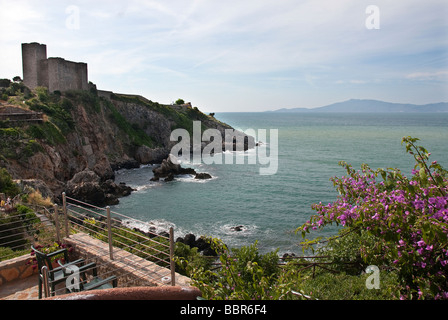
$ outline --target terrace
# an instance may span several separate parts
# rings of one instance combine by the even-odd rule
[[[132,225],[144,226],[145,222],[111,211],[109,207],[99,208],[67,197],[63,193],[63,205],[50,208],[34,208],[33,212],[0,213],[0,247],[4,247],[0,252],[0,299],[35,299],[37,283],[41,273],[43,279],[42,298],[66,298],[69,292],[71,299],[82,296],[97,299],[109,299],[113,296],[131,299],[189,299],[201,295],[198,290],[189,286],[189,278],[175,272],[174,253],[174,228],[162,232],[151,229],[141,230],[127,226]],[[69,261],[83,258],[85,265],[94,263],[98,276],[104,279],[114,275],[117,284],[115,288],[72,293],[67,291],[67,278],[52,289],[52,284],[45,268],[38,270],[30,252],[31,245],[41,245],[51,252],[64,247],[69,248]],[[87,282],[93,278],[89,274]],[[17,252],[24,252],[17,257]]]

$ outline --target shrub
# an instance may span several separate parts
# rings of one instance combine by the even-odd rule
[[[19,194],[20,190],[16,183],[13,182],[12,178],[9,173],[5,168],[0,168],[0,193],[4,193],[10,196],[11,197],[13,197]]]
[[[0,79],[0,87],[9,87],[9,86],[11,83],[10,79]]]
[[[366,282],[370,274],[353,275],[349,275],[344,272],[334,274],[327,272],[318,272],[314,278],[310,277],[304,278],[297,286],[300,290],[312,299],[325,300],[390,300],[399,298],[399,291],[397,288],[397,275],[393,272],[381,273],[380,286],[380,290],[374,290],[366,288]]]
[[[45,87],[37,87],[36,86],[35,91],[38,97],[41,102],[45,103],[49,102],[49,93],[47,88]]]
[[[49,197],[44,198],[39,190],[32,190],[28,195],[27,193],[26,201],[28,204],[40,206],[49,207],[53,206],[53,204],[51,198]]]
[[[40,220],[31,209],[23,205],[16,205],[15,211],[3,216],[0,220],[0,231],[3,241],[3,246],[11,248],[8,250],[4,250],[2,254],[0,254],[0,261],[8,255],[9,259],[11,253],[14,252],[14,256],[23,254],[22,250],[26,250],[29,248],[30,238],[35,234],[39,233],[39,230],[36,230],[36,223],[40,223]]]
[[[188,245],[180,242],[176,242],[175,247],[175,253],[176,261],[180,262],[181,261],[188,261],[188,266],[184,263],[176,263],[176,271],[184,275],[188,275],[188,269],[197,268],[209,269],[211,265],[211,260],[203,257],[198,251],[196,247],[192,248]]]
[[[318,213],[297,230],[304,236],[311,231],[332,224],[342,225],[347,233],[355,232],[359,234],[365,232],[374,237],[374,245],[359,246],[359,253],[365,263],[383,263],[397,270],[401,288],[402,298],[412,299],[417,298],[448,298],[448,253],[447,249],[448,231],[448,172],[435,161],[428,165],[429,153],[424,147],[414,145],[418,139],[405,136],[401,142],[406,144],[406,151],[415,157],[416,163],[410,179],[405,176],[397,169],[380,169],[373,171],[366,165],[362,165],[362,171],[356,171],[349,165],[344,162],[340,164],[346,168],[348,176],[331,179],[341,195],[336,201],[327,205],[320,203],[312,206]]]
[[[66,138],[58,127],[50,121],[47,121],[42,124],[30,126],[26,131],[28,135],[32,138],[37,139],[45,139],[50,145],[54,145],[61,144],[66,142]]]
[[[277,266],[278,260],[277,252],[272,252],[262,256],[258,251],[257,243],[251,246],[229,250],[221,240],[208,238],[207,241],[211,243],[212,249],[219,254],[220,267],[216,269],[206,269],[202,266],[195,264],[190,264],[185,258],[178,258],[177,261],[187,271],[189,276],[192,280],[192,284],[200,289],[205,299],[224,300],[278,299],[286,295],[290,290],[289,286],[292,282],[288,278],[289,272],[282,270]]]

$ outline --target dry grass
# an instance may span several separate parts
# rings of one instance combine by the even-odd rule
[[[34,190],[28,194],[27,201],[27,203],[38,206],[50,207],[54,205],[53,204],[52,201],[50,197],[43,198],[42,194],[38,191]]]

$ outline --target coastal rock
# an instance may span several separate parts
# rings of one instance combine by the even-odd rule
[[[133,159],[125,159],[127,160],[122,160],[111,165],[112,170],[115,171],[122,169],[133,169],[138,168],[140,167],[140,163],[137,160]]]
[[[169,234],[167,231],[163,231],[159,233],[159,236],[167,238],[169,238],[170,235]]]
[[[173,156],[169,156],[169,157],[163,160],[160,166],[153,169],[154,177],[150,181],[159,181],[163,177],[165,182],[173,181],[177,175],[194,175],[196,179],[209,179],[212,177],[207,173],[197,173],[194,169],[190,168],[182,168],[180,164],[172,160]]]
[[[37,179],[22,179],[18,180],[14,180],[14,182],[18,185],[21,190],[26,193],[34,191],[38,191],[41,194],[44,199],[47,198],[53,199],[54,198],[54,194],[44,181]]]
[[[66,196],[97,206],[102,206],[106,205],[106,195],[98,183],[92,182],[82,182],[78,184],[70,184],[66,191]]]
[[[101,206],[118,204],[119,202],[118,198],[130,195],[133,190],[132,188],[127,186],[123,183],[117,184],[111,179],[101,182],[101,179],[94,171],[87,169],[74,175],[74,177],[67,183],[66,190],[67,196],[74,198],[78,200],[102,207]]]
[[[109,161],[105,155],[98,155],[96,161],[91,170],[95,172],[100,178],[101,180],[114,179],[115,175],[114,170],[113,170]]]
[[[296,258],[296,255],[293,253],[291,253],[287,252],[283,254],[282,258],[283,260],[292,259]]]
[[[183,243],[187,245],[191,248],[197,248],[199,253],[200,252],[205,256],[217,256],[217,252],[212,249],[210,244],[202,236],[197,239],[195,235],[190,233],[188,233],[182,238],[183,237],[178,237],[175,242],[178,242]]]
[[[160,178],[164,178],[168,176],[170,174],[180,174],[181,170],[181,168],[180,164],[173,163],[170,156],[168,158],[163,160],[160,166],[153,169],[154,177]]]
[[[195,179],[205,180],[206,179],[210,179],[213,177],[210,174],[206,173],[197,173],[195,177]]]
[[[173,181],[174,179],[175,178],[173,173],[169,173],[168,176],[163,180],[166,182]]]
[[[242,225],[238,225],[240,226],[236,226],[229,228],[233,231],[235,231],[239,232],[244,230],[244,226]]]
[[[195,245],[198,249],[199,252],[203,251],[209,248],[210,248],[210,244],[208,242],[207,243],[203,237],[201,237],[196,240]]]
[[[95,183],[99,183],[101,179],[100,178],[94,171],[87,169],[84,170],[75,174],[71,180],[69,181],[67,185],[68,187],[88,182]]]
[[[109,179],[110,180],[107,180],[101,184],[101,188],[105,191],[103,192],[114,195],[117,197],[124,197],[130,195],[133,190],[134,192],[134,189],[128,186],[124,183],[122,183],[116,184],[113,180]]]
[[[181,170],[180,174],[195,175],[197,174],[195,170],[191,168],[181,168]]]
[[[202,252],[203,256],[214,256],[214,257],[218,255],[216,251],[214,250],[209,246],[209,247],[203,250]]]
[[[186,237],[185,235],[183,243],[190,246],[191,247],[195,247],[196,245],[196,238],[194,234],[188,233],[190,234],[186,234]]]
[[[167,158],[168,154],[167,150],[163,148],[155,148],[153,149],[146,146],[142,146],[137,149],[137,150],[135,154],[135,158],[139,163],[144,164],[151,164],[160,163],[165,159]]]
[[[243,133],[239,131],[233,131],[235,132],[226,133],[225,138],[222,144],[222,150],[225,151],[246,151],[250,149],[253,149],[256,145],[254,138]]]

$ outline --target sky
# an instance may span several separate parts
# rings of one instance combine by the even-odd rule
[[[21,43],[36,42],[46,44],[48,57],[62,57],[67,60],[88,63],[88,79],[97,85],[98,89],[131,94],[139,94],[153,101],[168,104],[180,99],[190,102],[204,112],[253,112],[300,107],[312,108],[352,99],[376,99],[390,102],[424,104],[448,101],[448,2],[444,0],[252,0],[128,0],[63,1],[31,0],[0,0],[0,78],[22,77]]]

